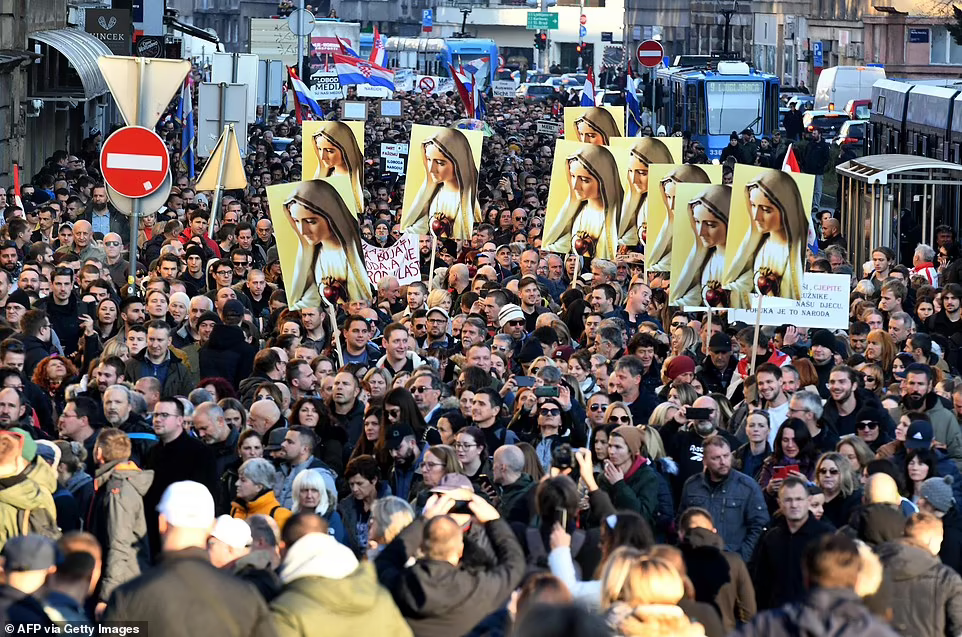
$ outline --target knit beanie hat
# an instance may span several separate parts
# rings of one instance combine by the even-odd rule
[[[503,327],[511,321],[518,320],[524,320],[524,315],[522,309],[517,305],[509,303],[503,306],[500,311],[498,318],[500,327]]]
[[[633,426],[623,425],[612,430],[611,435],[617,435],[624,439],[633,457],[640,455],[644,443],[644,439],[641,430]]]
[[[919,497],[924,499],[938,511],[943,513],[948,512],[954,503],[954,498],[952,488],[953,478],[951,476],[929,478],[923,482],[919,490]]]
[[[683,373],[694,373],[695,369],[695,364],[693,359],[685,355],[680,355],[672,358],[668,364],[666,370],[666,374],[669,379],[673,380]]]

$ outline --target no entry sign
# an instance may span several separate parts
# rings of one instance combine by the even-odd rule
[[[648,40],[639,44],[637,51],[637,58],[640,64],[649,68],[655,68],[661,63],[664,56],[664,48],[658,41],[652,40]]]
[[[106,140],[101,151],[101,169],[106,183],[119,194],[132,198],[143,198],[157,191],[163,184],[169,169],[169,157],[167,148],[161,138],[154,132],[146,128],[135,126],[128,126],[117,131]]]

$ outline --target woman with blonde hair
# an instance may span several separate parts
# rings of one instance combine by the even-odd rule
[[[621,401],[616,401],[609,404],[605,412],[604,419],[605,424],[612,427],[629,426],[633,426],[633,417],[627,404]]]
[[[359,219],[364,200],[361,189],[364,167],[364,157],[353,131],[349,125],[339,121],[322,121],[312,136],[312,149],[318,165],[312,179],[321,179],[337,175],[347,176],[350,180],[355,200],[356,212]]]
[[[842,528],[848,521],[854,511],[861,503],[862,495],[860,487],[860,482],[856,473],[846,457],[837,452],[826,452],[820,456],[816,464],[815,477],[816,484],[820,487],[825,497],[823,519],[827,519],[837,528]]]
[[[683,164],[664,177],[658,185],[660,194],[666,210],[665,222],[660,229],[649,228],[649,232],[653,230],[657,232],[656,237],[646,257],[648,265],[647,270],[655,272],[669,272],[671,268],[671,261],[673,234],[675,196],[677,185],[682,183],[703,184],[710,184],[711,180],[704,168],[691,164]]]
[[[681,326],[671,329],[671,347],[670,356],[687,355],[691,355],[690,353],[694,351],[698,343],[698,337],[696,332],[692,327],[686,326]]]
[[[768,170],[749,181],[742,194],[751,219],[750,228],[741,244],[735,252],[722,287],[730,291],[730,308],[751,308],[751,294],[757,294],[794,299],[801,299],[803,263],[810,220],[797,183],[790,174],[779,170]]]
[[[687,205],[688,217],[694,236],[694,243],[682,268],[677,282],[673,282],[671,289],[672,304],[679,306],[725,305],[725,297],[709,296],[715,302],[708,304],[704,294],[710,290],[721,291],[721,282],[723,278],[731,196],[731,187],[726,185],[710,185]]]
[[[613,260],[616,254],[618,222],[624,194],[614,155],[605,146],[585,146],[567,158],[567,181],[568,195],[560,210],[550,217],[552,222],[545,226],[542,241],[542,248],[547,251],[565,254],[573,251],[582,256]]]
[[[866,361],[877,364],[884,371],[886,378],[892,377],[892,365],[897,353],[894,342],[892,338],[887,331],[878,329],[870,331],[867,337],[865,350],[864,354]]]
[[[471,238],[474,224],[483,221],[477,195],[478,170],[469,139],[461,130],[446,128],[438,131],[421,143],[421,159],[424,165],[424,179],[409,208],[402,211],[400,223],[401,230],[425,236],[435,233],[440,238],[466,240]]]
[[[428,295],[426,303],[426,308],[431,308],[440,307],[450,314],[453,301],[450,292],[445,289],[433,289]]]
[[[672,402],[666,401],[656,406],[649,418],[648,424],[652,427],[661,427],[670,422],[673,421],[675,413],[680,407]]]
[[[875,459],[875,453],[864,440],[854,434],[850,434],[842,436],[836,446],[836,451],[847,459],[852,469],[856,475],[860,475],[863,468],[870,462]]]
[[[369,300],[373,298],[370,283],[365,269],[357,220],[335,187],[326,181],[315,180],[300,183],[282,205],[282,214],[293,230],[298,241],[298,247],[287,289],[287,297],[291,301],[290,310],[322,307],[322,295],[330,301]]]
[[[619,245],[629,246],[644,245],[643,227],[647,219],[649,165],[654,164],[672,164],[673,160],[669,148],[661,141],[651,137],[642,137],[631,147],[627,173],[627,182],[628,186],[619,223]]]
[[[855,369],[863,374],[863,378],[864,388],[880,398],[884,395],[886,386],[885,381],[885,375],[884,371],[880,365],[876,363],[866,363]]]
[[[328,524],[329,533],[340,543],[347,545],[347,536],[340,515],[336,510],[337,499],[336,494],[328,492],[322,474],[316,469],[307,469],[299,473],[292,484],[292,492],[293,504],[290,513],[295,514],[301,511],[311,511],[323,518]]]
[[[649,637],[697,637],[706,634],[701,625],[693,623],[677,604],[685,595],[684,581],[676,569],[662,560],[645,556],[635,549],[619,548],[611,556],[605,568],[602,580],[602,607],[606,612],[606,618],[611,628],[624,637],[644,636]]]

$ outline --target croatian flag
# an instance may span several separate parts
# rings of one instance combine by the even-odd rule
[[[478,80],[479,90],[486,84],[485,80],[489,75],[489,57],[481,57],[463,64],[463,68],[467,75],[473,76]]]
[[[594,87],[595,83],[593,71],[592,67],[589,66],[581,97],[580,105],[583,107],[591,107],[595,106],[595,89]]]
[[[462,70],[455,69],[452,65],[449,65],[449,69],[460,97],[465,108],[466,115],[470,118],[475,118],[475,103],[473,97],[473,91],[471,85],[470,80]]]
[[[182,160],[186,167],[189,178],[193,179],[195,175],[195,168],[196,160],[194,146],[195,132],[195,128],[192,98],[192,82],[189,75],[186,82],[182,89],[180,107],[179,109],[183,126],[182,131],[181,153]]]
[[[624,92],[624,95],[627,107],[626,111],[627,123],[626,131],[628,137],[638,136],[642,127],[641,122],[641,108],[636,95],[631,87],[632,83],[629,81]]]
[[[387,54],[383,37],[379,32],[378,28],[375,24],[373,38],[373,44],[369,60],[373,64],[383,67],[385,67],[387,62]]]
[[[343,54],[347,56],[356,58],[360,58],[359,54],[351,47],[350,41],[340,37],[341,36],[336,36],[340,48]]]
[[[295,96],[295,112],[297,123],[301,124],[306,115],[310,115],[306,119],[323,119],[324,115],[320,106],[312,96],[310,89],[306,86],[298,76],[294,67],[288,67],[290,85]],[[302,113],[302,108],[307,109],[307,113]]]
[[[377,65],[372,64],[367,61],[342,55],[332,54],[340,84],[347,85],[368,84],[374,86],[382,86],[395,91],[394,72]]]

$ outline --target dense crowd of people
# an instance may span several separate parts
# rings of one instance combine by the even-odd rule
[[[162,209],[145,213],[131,234],[129,219],[110,205],[97,166],[98,135],[76,154],[58,151],[20,192],[0,191],[3,222],[0,251],[0,538],[4,577],[0,607],[8,624],[146,620],[155,635],[490,635],[956,635],[962,625],[962,476],[962,384],[957,377],[962,326],[959,246],[952,228],[937,227],[935,246],[917,245],[910,268],[882,245],[865,265],[851,263],[831,212],[818,216],[818,252],[809,255],[808,270],[852,275],[850,328],[839,332],[791,325],[762,329],[669,307],[664,286],[645,283],[642,254],[590,261],[539,251],[554,139],[537,133],[536,120],[561,118],[560,103],[491,99],[478,194],[485,219],[468,242],[420,240],[423,280],[402,286],[391,275],[378,281],[375,302],[345,301],[333,314],[320,307],[289,311],[264,188],[300,178],[302,142],[294,117],[271,113],[250,130],[246,190],[229,192],[213,216],[211,194],[195,191],[181,161],[180,131],[169,117],[158,127],[172,147],[175,186]],[[383,247],[398,239],[403,177],[381,171],[379,144],[405,142],[412,122],[445,126],[462,117],[456,96],[406,95],[402,118],[367,121],[362,236]],[[138,245],[135,284],[128,287],[132,241]]]

